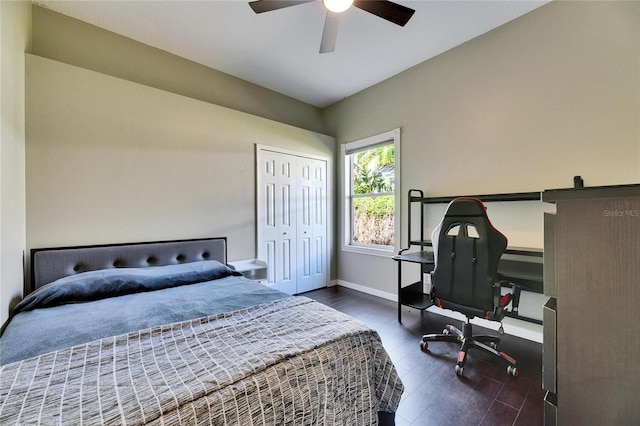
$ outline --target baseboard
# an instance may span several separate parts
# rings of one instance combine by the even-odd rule
[[[397,303],[397,295],[392,293],[385,292],[380,290],[378,290],[365,286],[349,282],[342,280],[336,280],[336,285],[354,290],[371,295],[392,301]]]
[[[542,325],[537,324],[513,318],[505,317],[502,323],[505,334],[511,335],[540,343],[543,341],[543,329]],[[338,279],[331,282],[332,287],[336,285],[392,301],[397,302],[397,295],[365,286]],[[453,311],[447,310],[433,306],[427,309],[429,312],[464,321],[465,317],[461,314]],[[499,329],[499,323],[478,318],[471,320],[472,324],[495,330]]]

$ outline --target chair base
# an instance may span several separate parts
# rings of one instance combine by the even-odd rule
[[[518,376],[517,361],[505,353],[500,350],[500,340],[497,336],[483,335],[473,336],[472,331],[472,325],[468,322],[464,322],[462,331],[451,325],[447,325],[442,334],[428,334],[423,336],[420,345],[421,350],[428,351],[428,342],[433,341],[443,341],[447,342],[460,343],[461,345],[455,370],[458,376],[464,376],[464,366],[466,362],[468,351],[473,348],[478,349],[495,356],[507,362],[507,374],[516,377]]]

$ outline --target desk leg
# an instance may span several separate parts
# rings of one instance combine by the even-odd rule
[[[401,271],[401,263],[403,262],[397,261],[398,274],[397,289],[398,307],[397,305],[398,313],[398,322],[401,323],[402,321],[402,301],[401,290],[402,286]]]

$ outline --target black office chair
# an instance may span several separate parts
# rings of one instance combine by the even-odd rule
[[[441,334],[432,334],[424,335],[420,346],[423,351],[428,351],[428,342],[435,341],[460,342],[461,346],[455,370],[457,375],[463,376],[468,350],[472,348],[479,349],[499,357],[508,363],[507,373],[515,377],[518,373],[516,360],[500,351],[500,339],[495,336],[473,336],[470,320],[476,317],[501,322],[507,312],[508,305],[512,304],[512,310],[516,312],[519,299],[519,289],[506,282],[501,283],[498,279],[498,263],[507,246],[507,238],[493,227],[487,216],[484,204],[478,199],[467,197],[461,197],[453,200],[449,205],[443,219],[433,232],[432,241],[434,252],[435,268],[431,275],[431,296],[433,303],[439,307],[459,312],[466,316],[462,331],[448,324]],[[512,290],[503,295],[502,289],[510,286]]]

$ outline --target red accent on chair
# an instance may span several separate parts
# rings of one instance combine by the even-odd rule
[[[503,352],[499,352],[499,354],[503,357],[507,359],[511,362],[515,364],[516,362],[516,360],[515,359],[511,357],[507,354]]]
[[[501,307],[508,305],[511,300],[512,293],[508,293],[504,295],[501,297],[499,304]]]

